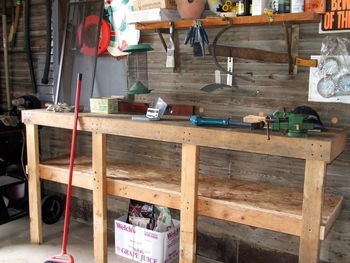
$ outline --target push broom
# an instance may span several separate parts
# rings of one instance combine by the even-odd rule
[[[62,244],[61,254],[56,256],[51,257],[50,259],[45,261],[44,263],[74,263],[74,257],[67,253],[67,245],[69,229],[70,215],[71,197],[72,183],[74,163],[76,150],[76,141],[77,133],[78,115],[79,109],[80,97],[82,82],[82,74],[78,72],[77,83],[76,96],[75,100],[74,117],[74,122],[72,134],[71,148],[70,153],[69,175],[67,188],[66,201],[65,215],[64,222],[64,226]]]

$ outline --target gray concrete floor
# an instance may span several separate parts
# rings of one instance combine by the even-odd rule
[[[29,221],[27,217],[25,217],[3,225],[0,225],[0,263],[43,263],[52,256],[59,254],[61,250],[62,235],[63,229],[63,220],[53,225],[47,225],[43,224],[43,236],[44,242],[40,245],[35,245],[30,243],[29,225]],[[70,233],[68,241],[68,247],[67,252],[73,255],[76,263],[94,263],[93,252],[93,230],[92,226],[72,220],[70,226]],[[123,258],[114,254],[114,233],[110,231],[108,234],[108,263],[133,263],[134,261]],[[221,263],[216,261],[197,256],[197,263]],[[173,263],[178,263],[178,260],[174,260]]]
[[[62,240],[63,222],[62,220],[54,225],[47,225],[43,224],[43,234],[44,242],[40,245],[36,245],[30,244],[29,233],[29,222],[28,218],[22,218],[0,226],[0,263],[43,263],[49,258],[60,253]],[[92,227],[76,221],[72,221],[70,227],[69,243],[67,252],[73,255],[76,263],[93,263],[93,231]],[[108,240],[109,240],[108,253],[108,262],[129,263],[133,261],[124,259],[114,254],[114,238],[113,233],[109,233]]]

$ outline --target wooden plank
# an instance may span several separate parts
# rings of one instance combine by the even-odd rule
[[[96,263],[106,263],[107,261],[107,205],[106,162],[106,135],[99,133],[92,133],[92,156],[93,178],[93,215],[94,237],[94,259]]]
[[[40,185],[39,162],[39,148],[38,127],[37,125],[29,124],[26,127],[27,154],[28,170],[28,186],[29,206],[30,228],[30,236],[31,242],[37,244],[41,244],[43,240],[42,235],[42,224],[41,201],[41,189]]]
[[[198,214],[280,232],[300,236],[301,228],[303,194],[301,189],[274,186],[266,184],[234,179],[227,180],[200,174],[198,190]],[[107,189],[107,194],[148,202],[173,208],[180,209],[181,200],[180,187],[180,173],[175,170],[152,166],[129,163],[118,161],[109,161],[107,171],[108,180]],[[61,183],[67,183],[68,158],[52,159],[40,165],[40,178]],[[320,239],[324,239],[329,229],[334,222],[340,207],[342,197],[326,194],[323,211],[322,228]],[[92,190],[92,175],[91,160],[85,157],[78,157],[72,185]]]
[[[238,47],[218,45],[215,45],[215,55],[218,56],[231,57],[238,58],[247,59],[265,62],[285,63],[289,63],[288,55],[283,53],[279,53],[268,51],[258,49],[242,47]],[[214,47],[211,43],[209,47],[210,54],[212,54],[214,50],[213,51]]]
[[[318,63],[318,60],[314,59],[308,59],[297,57],[296,60],[296,64],[297,66],[310,67],[317,67]]]
[[[312,12],[306,12],[302,13],[278,14],[272,15],[270,19],[269,16],[265,15],[257,16],[253,16],[235,17],[230,19],[217,17],[208,17],[200,20],[202,24],[205,28],[215,28],[222,27],[230,25],[235,26],[248,26],[267,25],[280,24],[284,22],[301,23],[318,23],[320,20],[320,15]],[[154,30],[159,28],[164,29],[169,28],[169,21],[161,21],[163,22],[140,23],[135,24],[138,30]],[[173,21],[175,29],[187,29],[194,24],[194,20],[177,20]]]
[[[342,133],[344,134],[339,134],[334,142],[333,144],[332,142],[331,157],[330,159],[334,160],[345,150],[347,139],[347,133]]]
[[[199,157],[199,147],[195,145],[183,144],[182,149],[181,176],[181,194],[180,217],[181,226],[180,229],[180,263],[189,263],[196,262],[196,252],[197,218],[197,209],[198,187],[198,179]]]
[[[202,146],[240,151],[259,153],[273,155],[331,162],[341,153],[339,151],[345,146],[347,133],[342,129],[330,129],[325,132],[310,133],[310,137],[306,138],[302,138],[288,137],[276,132],[270,134],[272,139],[268,140],[265,131],[261,130],[252,130],[241,128],[215,128],[199,127],[191,125],[187,119],[174,117],[166,118],[159,122],[154,122],[132,121],[130,115],[99,115],[88,113],[82,113],[79,119],[78,129],[86,131],[103,133],[131,137],[178,143],[184,143]],[[67,123],[71,123],[73,116],[71,113],[54,113],[43,110],[30,110],[28,111],[22,111],[22,119],[24,123],[29,123],[54,127],[71,129]],[[332,143],[336,143],[338,147],[332,147]]]
[[[290,38],[291,44],[291,57],[295,59],[292,71],[291,73],[295,74],[293,75],[297,74],[298,66],[304,66],[297,62],[299,58],[298,58],[299,52],[298,52],[300,33],[300,25],[296,24],[291,26],[291,35],[290,33],[291,40]],[[309,59],[305,59],[301,58],[302,61],[308,60]]]
[[[342,203],[344,198],[342,197],[340,197],[340,199],[338,203],[334,209],[332,214],[329,216],[326,224],[321,226],[320,233],[320,240],[325,240],[331,228],[340,214],[342,206]],[[324,222],[322,219],[322,224],[324,224]],[[326,194],[325,198],[327,196]]]
[[[326,163],[322,161],[306,160],[305,168],[304,191],[302,214],[302,227],[300,240],[299,257],[299,263],[318,263],[320,255],[320,231],[322,211],[324,196],[324,184],[326,172]]]

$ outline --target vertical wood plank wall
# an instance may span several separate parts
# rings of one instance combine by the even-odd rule
[[[269,114],[284,107],[291,109],[300,105],[308,105],[316,109],[327,126],[342,127],[350,131],[350,123],[349,104],[311,103],[307,102],[309,69],[300,67],[294,80],[281,80],[288,71],[288,65],[258,63],[253,61],[234,60],[234,71],[253,80],[249,81],[236,78],[237,88],[209,94],[199,91],[206,84],[214,82],[215,65],[210,57],[194,58],[190,47],[181,45],[179,52],[181,69],[179,74],[165,68],[166,55],[156,34],[147,33],[142,36],[142,42],[150,43],[155,50],[149,53],[148,62],[150,88],[154,89],[150,95],[137,95],[136,100],[148,102],[159,95],[168,103],[189,104],[204,108],[206,116],[229,117],[239,120],[244,115],[261,112]],[[200,172],[215,176],[240,178],[286,186],[303,187],[304,161],[285,158],[205,148],[200,148]],[[321,245],[321,260],[335,263],[350,262],[350,253],[348,247],[348,241],[350,237],[350,142],[344,152],[334,163],[328,166],[328,175],[325,183],[327,192],[343,195],[345,199],[342,211],[328,237]],[[296,254],[298,253],[299,238],[269,231],[203,217],[199,217],[198,230],[210,236],[238,240],[263,248]],[[158,142],[151,142],[134,139],[126,139],[115,136],[108,136],[108,156],[113,158],[142,163],[151,163],[165,167],[180,168],[181,158],[181,145]],[[286,47],[283,38],[283,28],[279,26],[235,28],[223,35],[220,43],[236,46],[244,46],[284,52]],[[37,81],[39,83],[44,65],[45,37],[45,11],[44,0],[32,0],[32,40]],[[23,18],[20,19],[18,47],[10,56],[10,64],[11,86],[16,97],[31,91],[28,70],[23,50]],[[42,145],[41,154],[44,158],[69,152],[69,136],[64,132],[46,128],[40,131]],[[300,25],[300,35],[299,54],[306,57],[319,54],[323,35],[318,35],[318,25]],[[91,137],[79,132],[78,152],[87,154],[91,152]],[[6,106],[3,64],[3,59],[0,59],[1,74],[0,103]],[[52,94],[52,85],[38,87],[42,94]],[[90,193],[83,194],[82,190],[75,190],[75,194],[93,200]],[[114,206],[108,209],[120,212],[127,207]],[[183,43],[186,31],[180,31],[179,42]],[[210,39],[212,40],[217,30],[207,30]],[[338,117],[338,124],[331,124],[331,117]],[[226,76],[222,73],[222,81],[226,82]],[[113,203],[124,204],[119,199]],[[46,184],[56,189],[53,184]]]

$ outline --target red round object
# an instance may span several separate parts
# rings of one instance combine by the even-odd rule
[[[83,28],[83,23],[80,24],[78,28],[77,38],[77,42],[80,46],[81,44],[81,49],[80,49],[82,53],[89,56],[93,56],[94,55],[95,47],[93,46],[89,46],[87,41],[86,41],[85,37],[81,38],[82,34],[82,32],[85,36],[87,31],[88,32],[89,31],[91,27],[97,27],[99,22],[99,16],[93,15],[88,15],[85,20],[84,26]],[[98,55],[100,55],[105,52],[109,44],[110,40],[110,25],[106,20],[102,19],[101,20],[101,30],[98,49]]]

